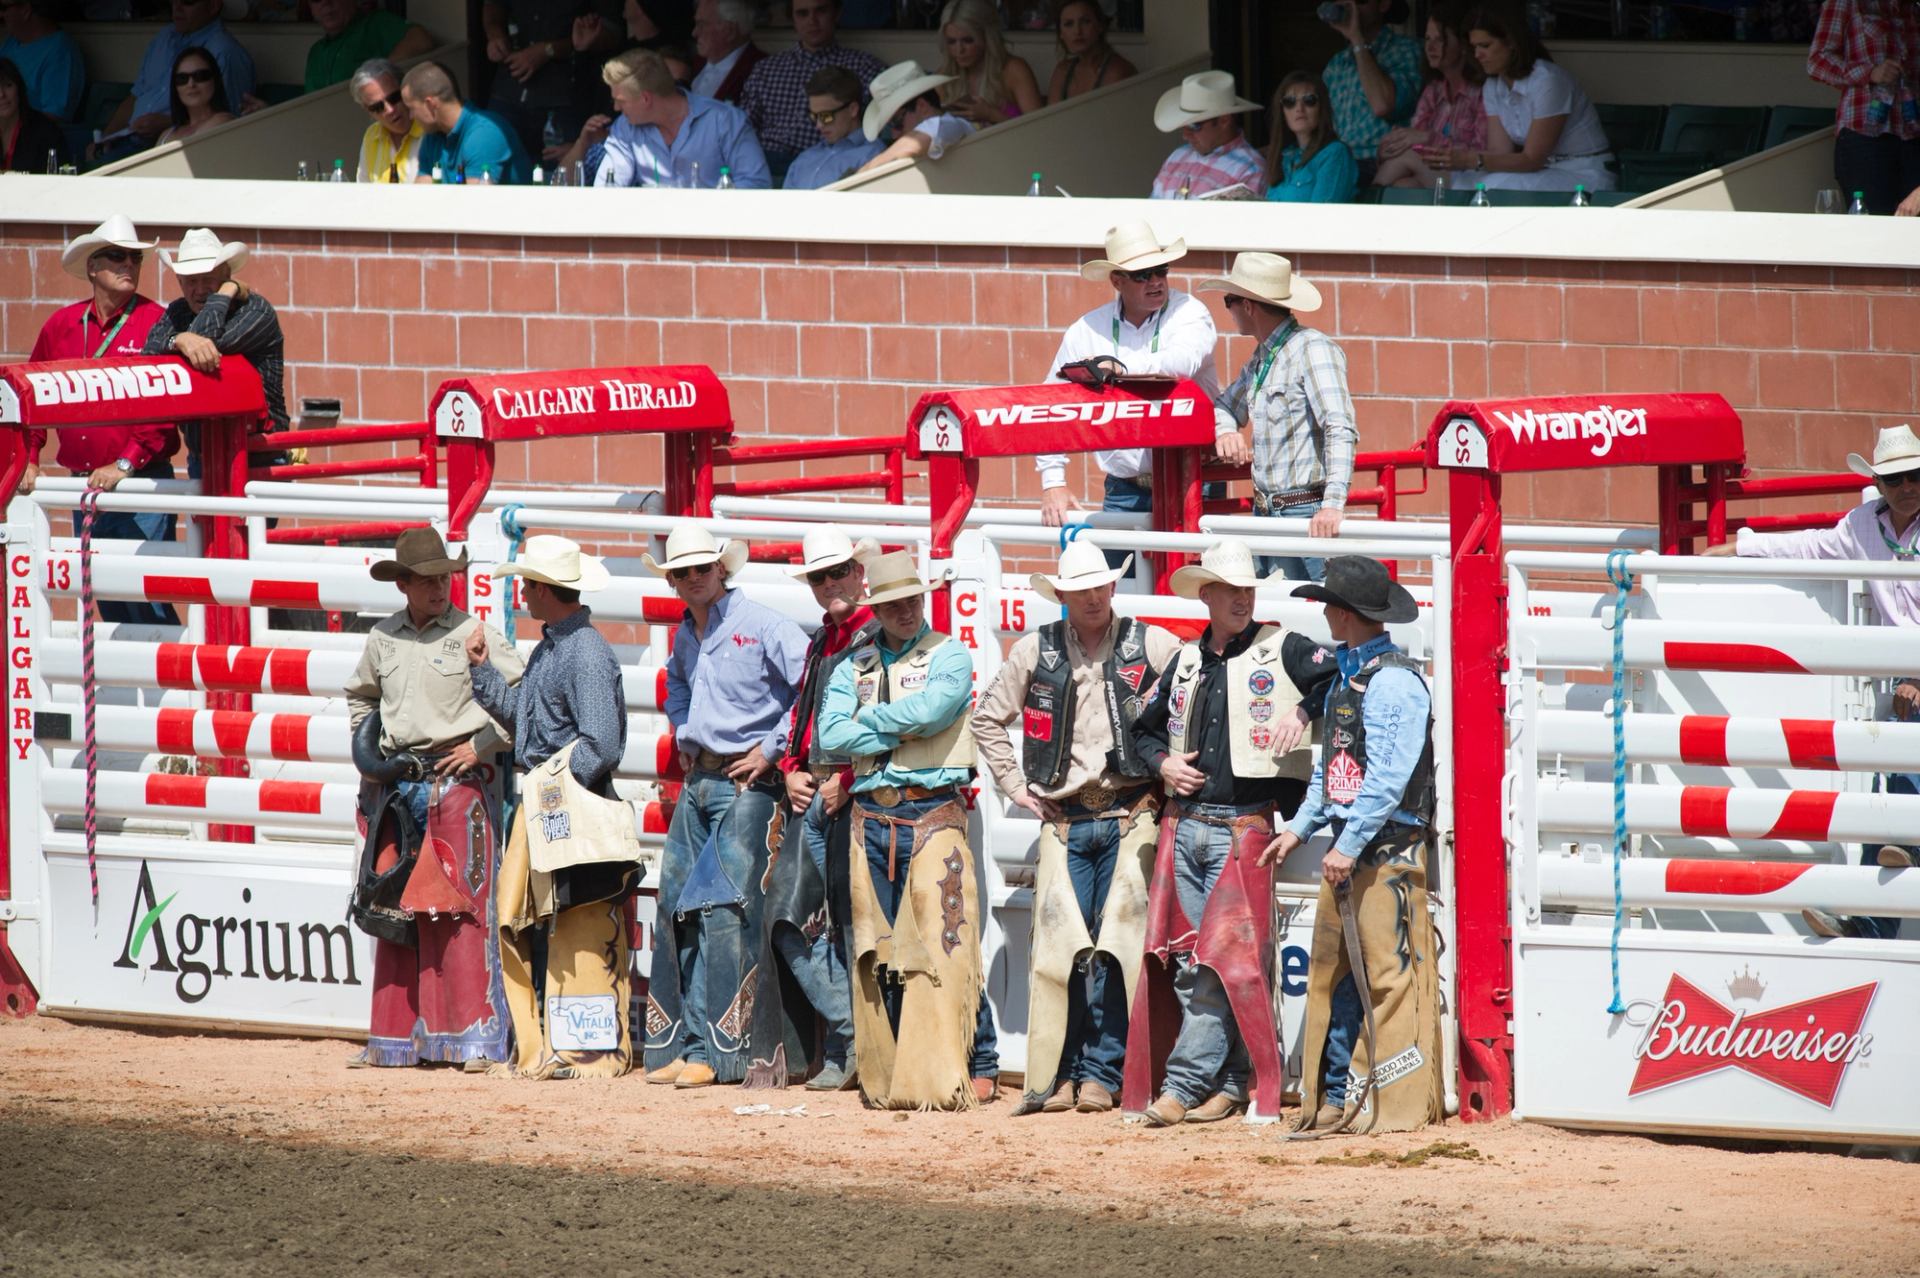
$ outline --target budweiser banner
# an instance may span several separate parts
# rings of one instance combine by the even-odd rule
[[[1667,465],[1742,462],[1745,454],[1741,419],[1720,395],[1691,393],[1545,397],[1507,400],[1453,401],[1443,406],[1428,429],[1428,465],[1506,473],[1632,465]]]

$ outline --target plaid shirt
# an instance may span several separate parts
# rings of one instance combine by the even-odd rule
[[[1382,28],[1368,47],[1377,65],[1390,79],[1396,91],[1392,110],[1385,119],[1375,114],[1362,85],[1353,47],[1344,49],[1327,62],[1323,76],[1329,90],[1336,134],[1359,159],[1375,158],[1380,142],[1392,128],[1407,123],[1420,96],[1426,61],[1422,43],[1389,28]]]
[[[1837,118],[1838,128],[1874,137],[1889,132],[1904,140],[1920,136],[1920,123],[1908,121],[1901,112],[1901,100],[1915,96],[1913,61],[1920,56],[1920,10],[1906,0],[1825,0],[1807,59],[1808,73],[1812,78],[1842,89]],[[1870,85],[1868,78],[1875,65],[1890,60],[1909,68],[1907,80],[1883,87]],[[1869,120],[1869,113],[1876,91],[1886,95],[1887,117],[1882,123]]]
[[[800,153],[822,140],[810,114],[806,86],[814,72],[828,65],[844,67],[858,76],[864,90],[885,65],[870,53],[833,44],[817,52],[798,47],[767,57],[754,67],[741,92],[738,104],[746,112],[766,152]]]
[[[1342,350],[1327,335],[1289,320],[1259,345],[1233,383],[1215,399],[1216,408],[1237,426],[1252,422],[1252,475],[1256,491],[1270,494],[1285,493],[1324,484],[1323,508],[1343,509],[1350,484],[1358,436]]]
[[[1466,84],[1458,95],[1448,97],[1448,81],[1444,77],[1430,83],[1422,94],[1413,116],[1411,128],[1424,130],[1454,147],[1484,151],[1486,144],[1486,118],[1480,86]]]
[[[1266,190],[1264,158],[1241,135],[1230,145],[1202,157],[1190,144],[1183,143],[1165,161],[1152,185],[1151,199],[1178,199],[1184,182],[1190,195],[1195,197],[1242,182],[1257,198]]]

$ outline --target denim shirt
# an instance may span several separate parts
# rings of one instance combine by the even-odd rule
[[[744,112],[731,105],[692,93],[685,95],[689,111],[670,145],[655,124],[634,125],[621,114],[615,114],[593,185],[604,187],[675,186],[677,177],[689,181],[694,163],[699,165],[697,186],[710,189],[717,183],[722,165],[729,168],[729,178],[737,189],[768,189],[772,183],[764,155]]]
[[[925,737],[944,730],[970,708],[973,680],[972,658],[964,644],[948,641],[932,654],[925,689],[897,700],[861,708],[857,702],[853,661],[842,661],[834,671],[823,699],[819,727],[823,747],[853,757],[879,756],[899,746],[903,737]],[[858,780],[853,788],[858,794],[885,786],[938,788],[968,782],[971,768],[902,769],[889,762]],[[884,671],[929,630],[923,623],[920,633],[896,652],[883,637],[876,643]]]
[[[469,676],[475,699],[484,710],[513,734],[515,766],[527,771],[558,753],[577,738],[569,769],[583,786],[603,790],[625,750],[627,730],[623,675],[611,645],[592,627],[590,609],[583,606],[563,619],[547,625],[518,684],[511,687],[491,663],[470,667]]]
[[[1417,826],[1425,818],[1398,806],[1424,748],[1432,698],[1423,680],[1411,671],[1390,667],[1374,671],[1361,706],[1366,739],[1366,770],[1360,792],[1350,804],[1326,804],[1324,788],[1324,759],[1316,763],[1304,801],[1288,828],[1303,841],[1335,818],[1346,822],[1333,850],[1356,860],[1389,819]],[[1354,649],[1342,643],[1336,650],[1337,680],[1346,684],[1376,656],[1398,649],[1384,633]]]
[[[798,625],[744,596],[738,588],[728,588],[709,610],[706,635],[696,634],[690,612],[676,631],[667,667],[667,696],[664,708],[680,748],[728,755],[742,753],[759,744],[767,761],[778,761],[786,750],[791,724],[791,708],[803,676],[808,639]]]

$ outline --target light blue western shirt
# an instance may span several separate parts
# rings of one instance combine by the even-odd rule
[[[1350,804],[1327,804],[1324,789],[1324,760],[1316,764],[1304,799],[1288,829],[1303,841],[1335,819],[1346,822],[1333,850],[1356,860],[1389,819],[1407,824],[1424,825],[1426,818],[1399,805],[1425,747],[1432,696],[1423,680],[1414,672],[1393,666],[1374,671],[1361,706],[1365,735],[1366,767],[1360,791]],[[1398,649],[1385,633],[1354,649],[1342,643],[1336,650],[1336,684],[1346,684],[1377,656]]]
[[[822,701],[819,729],[823,747],[838,754],[857,757],[885,755],[907,738],[922,738],[942,732],[970,708],[973,683],[972,657],[964,645],[952,640],[937,648],[930,659],[926,688],[896,700],[860,708],[856,698],[853,660],[849,657],[835,668]],[[902,769],[889,760],[874,771],[855,780],[854,792],[863,793],[886,786],[936,788],[967,783],[971,768]],[[875,641],[885,671],[930,629],[924,624],[919,634],[896,652],[883,634]]]
[[[772,181],[761,147],[743,111],[731,105],[688,92],[688,113],[670,146],[654,124],[634,125],[621,114],[615,114],[594,185],[601,187],[695,186],[713,189],[724,165],[738,189],[769,189]]]
[[[798,625],[730,587],[710,608],[706,635],[696,633],[690,612],[677,629],[667,667],[668,688],[665,709],[680,748],[730,755],[742,753],[759,744],[767,761],[777,761],[787,749],[793,703],[803,676],[808,638]]]

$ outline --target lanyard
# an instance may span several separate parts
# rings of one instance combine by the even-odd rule
[[[102,357],[124,324],[134,304],[131,300],[119,314],[112,328],[106,331],[102,341],[91,357],[97,359]],[[87,325],[92,312],[92,308],[90,304],[83,312],[82,318],[83,336],[82,349],[85,345]]]
[[[1116,356],[1120,354],[1119,344],[1122,307],[1117,303],[1112,322],[1111,334]],[[1155,315],[1154,329],[1149,352],[1157,355],[1160,330],[1167,307],[1163,306]]]
[[[1885,512],[1885,506],[1882,502],[1882,511],[1877,513],[1875,523],[1876,529],[1880,534],[1886,547],[1897,561],[1910,561],[1920,556],[1920,547],[1905,547],[1888,534],[1887,527],[1880,522],[1879,514]]]
[[[1270,345],[1268,354],[1248,396],[1249,404],[1256,399],[1277,356],[1299,326],[1297,320],[1290,316],[1287,321]]]

